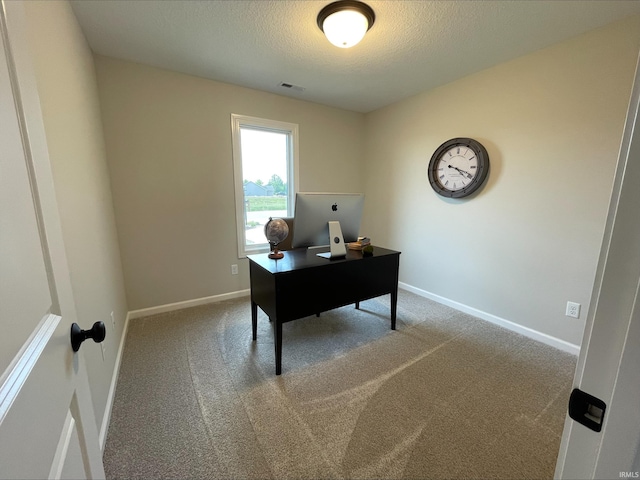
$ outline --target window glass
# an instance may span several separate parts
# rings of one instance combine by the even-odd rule
[[[297,125],[276,121],[243,116],[232,115],[232,124],[235,184],[236,196],[236,216],[238,228],[238,249],[240,258],[249,254],[270,250],[264,234],[264,226],[269,218],[292,216],[295,191]]]

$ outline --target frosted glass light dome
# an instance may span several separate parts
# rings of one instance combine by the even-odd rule
[[[348,48],[352,47],[361,41],[369,28],[368,22],[365,16],[358,12],[353,10],[342,10],[328,16],[323,23],[323,30],[328,40],[334,45],[341,48]]]
[[[348,48],[352,47],[361,41],[367,32],[375,22],[375,13],[368,5],[358,0],[338,0],[324,7],[319,13],[317,19],[317,23],[319,27],[325,34],[328,40],[334,45],[340,48]]]

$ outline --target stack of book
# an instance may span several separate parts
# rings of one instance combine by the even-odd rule
[[[358,237],[358,240],[355,242],[351,242],[347,244],[347,247],[352,250],[358,250],[360,251],[365,247],[371,244],[371,242],[369,237]]]

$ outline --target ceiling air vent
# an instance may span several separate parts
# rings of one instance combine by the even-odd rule
[[[289,83],[285,82],[281,82],[278,86],[279,86],[286,89],[291,90],[298,92],[303,92],[306,88]]]

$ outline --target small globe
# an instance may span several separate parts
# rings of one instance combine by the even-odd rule
[[[265,225],[264,230],[265,236],[269,242],[274,245],[277,245],[286,239],[289,233],[289,228],[287,224],[283,219],[279,218],[270,218],[268,222]]]

